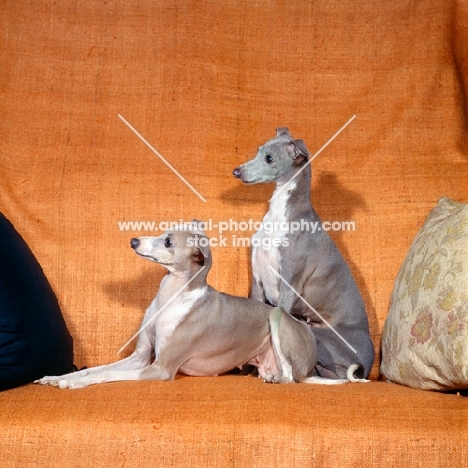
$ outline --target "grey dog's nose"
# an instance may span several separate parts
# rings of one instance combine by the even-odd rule
[[[137,248],[140,244],[140,240],[137,238],[132,238],[130,241],[131,246],[133,249]]]
[[[239,178],[241,177],[241,172],[239,168],[235,168],[233,171],[233,173],[234,177]]]

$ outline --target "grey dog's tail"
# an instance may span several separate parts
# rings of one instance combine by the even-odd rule
[[[345,379],[330,379],[322,377],[313,376],[301,380],[302,383],[316,384],[329,385],[336,385],[348,383],[367,383],[371,380],[355,377],[355,372],[359,370],[362,367],[358,364],[353,364],[348,367],[346,375],[348,377]]]
[[[359,371],[359,372],[362,376],[363,370],[363,369],[361,365],[357,364],[353,364],[348,367],[347,372],[347,378],[350,382],[355,383],[367,383],[371,381],[369,380],[364,378],[360,378],[356,376],[356,371],[360,370]]]

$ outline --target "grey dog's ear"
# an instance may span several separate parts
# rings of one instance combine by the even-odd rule
[[[276,135],[277,137],[282,136],[287,136],[291,137],[291,135],[288,128],[286,127],[278,127],[280,128],[276,128]]]
[[[296,141],[295,139],[293,143],[294,147],[294,154],[293,159],[295,159],[300,156],[307,158],[310,154],[306,146],[306,145],[302,139],[297,139]]]

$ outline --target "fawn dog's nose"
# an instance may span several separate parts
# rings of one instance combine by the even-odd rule
[[[137,238],[132,238],[130,241],[131,246],[133,249],[137,248],[140,244],[140,240]]]

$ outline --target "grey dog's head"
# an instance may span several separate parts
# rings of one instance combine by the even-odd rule
[[[253,184],[258,183],[277,182],[283,180],[288,180],[294,173],[297,168],[307,159],[310,154],[303,140],[294,140],[287,127],[276,128],[276,136],[260,147],[255,158],[234,169],[233,174],[235,177],[241,179],[243,183]]]

